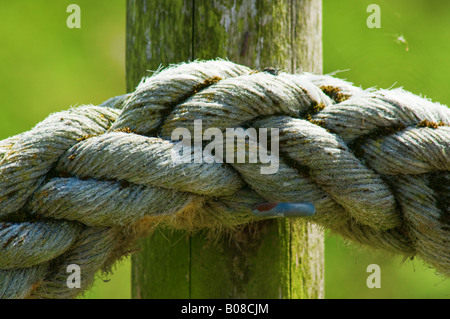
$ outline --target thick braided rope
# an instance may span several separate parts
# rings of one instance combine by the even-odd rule
[[[362,90],[344,81],[328,76],[253,71],[246,67],[222,60],[175,65],[143,80],[133,93],[112,99],[99,106],[83,106],[53,114],[29,131],[0,141],[0,298],[73,298],[90,285],[97,271],[107,269],[119,258],[129,252],[130,244],[156,224],[185,229],[228,229],[254,221],[252,210],[255,204],[266,202],[313,202],[317,213],[308,219],[353,241],[408,256],[418,255],[441,273],[450,276],[450,109],[402,90]],[[279,128],[280,156],[278,173],[261,175],[262,163],[178,163],[171,156],[175,142],[170,140],[173,129],[183,127],[193,131],[193,121],[202,119],[203,130],[212,127],[222,129],[239,127]],[[66,285],[68,264],[81,266],[82,289],[70,289]]]

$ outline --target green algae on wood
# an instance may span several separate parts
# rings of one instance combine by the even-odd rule
[[[282,0],[267,1],[221,0],[162,1],[128,0],[127,5],[127,91],[132,91],[144,75],[152,75],[146,70],[156,70],[161,66],[200,59],[224,58],[260,70],[270,67],[291,72],[297,71],[322,72],[321,0],[286,1]],[[256,230],[245,227],[233,236],[233,240],[224,239],[214,243],[203,235],[189,236],[181,231],[158,229],[148,238],[141,241],[141,251],[134,254],[132,270],[132,294],[134,298],[324,298],[323,232],[311,225],[295,219],[280,219],[261,222],[256,225]]]

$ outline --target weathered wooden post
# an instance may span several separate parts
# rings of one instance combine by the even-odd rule
[[[241,0],[237,1],[221,0],[127,0],[127,81],[128,91],[132,91],[143,75],[149,75],[148,70],[155,70],[161,65],[197,59],[208,59],[220,57],[255,68],[276,67],[290,72],[299,71],[322,73],[321,0]],[[255,238],[245,230],[236,235],[237,242],[226,241],[213,245],[201,235],[190,237],[183,233],[160,229],[141,242],[142,251],[132,257],[132,294],[134,298],[320,298],[324,296],[323,243],[323,233],[302,221],[282,219],[261,223]]]

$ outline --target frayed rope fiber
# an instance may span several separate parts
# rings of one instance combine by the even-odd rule
[[[157,225],[189,230],[212,229],[220,233],[255,221],[252,207],[265,202],[312,202],[317,212],[306,219],[358,243],[409,256],[418,255],[442,274],[450,276],[450,111],[447,107],[399,89],[385,90],[363,90],[347,82],[327,75],[295,74],[267,71],[256,71],[225,60],[212,60],[175,65],[144,79],[133,93],[111,99],[99,106],[88,105],[53,114],[29,131],[0,141],[0,298],[72,298],[90,286],[97,271],[106,270],[119,258],[129,253],[132,243]],[[261,174],[262,163],[180,163],[172,160],[171,153],[176,142],[170,139],[174,128],[186,128],[193,132],[193,122],[202,119],[202,128],[279,128],[279,168],[275,174]],[[68,264],[78,264],[81,269],[81,289],[67,288]]]

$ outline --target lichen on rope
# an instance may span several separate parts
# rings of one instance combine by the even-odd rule
[[[363,90],[347,82],[327,75],[293,74],[255,71],[229,61],[213,60],[174,65],[143,80],[134,92],[111,99],[99,106],[83,106],[53,114],[29,131],[0,141],[0,298],[71,298],[90,286],[97,271],[108,269],[119,258],[129,253],[132,244],[157,225],[194,231],[202,229],[229,230],[258,220],[251,211],[255,205],[266,202],[312,202],[317,212],[306,219],[358,243],[408,256],[419,256],[442,274],[450,276],[450,109],[400,89],[384,90]],[[171,156],[175,143],[170,137],[174,129],[182,127],[192,131],[195,119],[201,119],[204,130],[213,127],[222,130],[239,127],[279,128],[279,168],[276,174],[260,174],[263,163],[181,163],[173,161]],[[82,289],[69,289],[66,284],[68,264],[78,264],[82,270]]]

